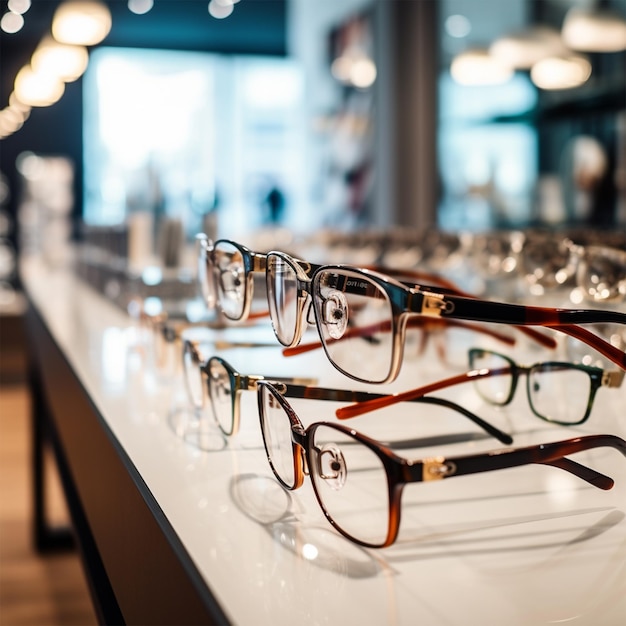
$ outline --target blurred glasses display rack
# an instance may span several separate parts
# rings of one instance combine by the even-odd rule
[[[96,290],[127,311],[130,303],[138,300],[143,302],[150,298],[159,299],[160,312],[167,312],[169,318],[186,318],[186,303],[197,296],[197,287],[195,274],[186,267],[164,267],[157,258],[141,267],[132,263],[129,254],[129,233],[126,225],[114,226],[84,227],[82,241],[77,247],[76,266],[77,274]]]

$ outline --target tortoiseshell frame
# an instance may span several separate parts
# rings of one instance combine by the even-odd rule
[[[535,408],[531,399],[530,390],[527,384],[527,395],[529,404],[533,413],[540,418],[549,422],[568,426],[581,424],[587,420],[591,412],[596,393],[600,386],[619,387],[624,379],[624,370],[618,370],[610,371],[595,367],[565,362],[544,362],[535,364],[531,366],[520,366],[507,356],[490,351],[474,348],[469,351],[471,366],[474,356],[488,352],[496,355],[508,363],[508,367],[493,369],[485,368],[475,369],[404,392],[392,394],[368,401],[342,407],[336,410],[336,416],[340,419],[348,419],[401,402],[406,402],[436,391],[460,384],[500,375],[511,375],[512,383],[507,397],[496,404],[503,406],[509,404],[513,398],[517,387],[519,375],[528,373],[538,366],[550,366],[581,370],[590,376],[590,391],[585,412],[582,418],[576,422],[555,420],[539,413]]]
[[[311,481],[318,502],[326,518],[343,536],[360,545],[372,548],[382,548],[391,545],[396,539],[399,531],[401,518],[401,497],[404,486],[410,483],[440,480],[458,476],[510,468],[533,464],[549,465],[568,472],[601,489],[608,490],[615,484],[613,479],[566,457],[572,454],[600,447],[612,447],[626,456],[626,441],[614,435],[590,435],[554,442],[517,448],[490,451],[485,453],[447,457],[442,456],[417,460],[407,460],[395,454],[390,448],[371,438],[343,425],[329,422],[315,422],[305,428],[293,409],[270,381],[260,381],[257,386],[259,413],[264,444],[268,461],[276,478],[285,489],[294,490],[303,485],[305,468],[310,472],[316,471],[313,446],[315,430],[321,426],[334,429],[366,446],[379,458],[385,469],[388,488],[389,519],[386,539],[381,543],[371,543],[350,535],[334,520],[325,507],[314,480]],[[294,469],[294,484],[287,484],[275,470],[267,445],[263,428],[264,393],[269,393],[281,406],[290,421]]]
[[[259,381],[271,379],[285,397],[340,402],[363,402],[384,397],[384,394],[312,386],[316,379],[240,374],[225,360],[218,356],[213,356],[206,361],[202,360],[195,342],[186,339],[182,355],[188,350],[199,369],[206,385],[205,390],[210,403],[211,401],[209,376],[212,364],[219,363],[229,375],[231,402],[231,427],[226,431],[216,418],[219,429],[227,436],[237,435],[240,427],[240,395],[242,391],[252,391],[256,389]],[[512,437],[463,407],[447,399],[428,396],[417,398],[413,402],[435,405],[450,409],[464,416],[492,436],[505,444],[512,444]],[[184,378],[189,398],[193,398],[187,377]],[[213,407],[214,417],[216,412]],[[203,404],[205,399],[203,394]]]

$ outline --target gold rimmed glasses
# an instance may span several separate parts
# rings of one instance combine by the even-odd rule
[[[208,408],[211,415],[224,435],[231,436],[236,434],[240,427],[240,396],[242,392],[256,390],[260,381],[271,379],[276,384],[280,383],[282,392],[286,397],[337,402],[365,402],[386,397],[384,394],[314,386],[316,379],[300,377],[274,377],[265,375],[240,373],[222,357],[216,355],[204,360],[197,342],[185,340],[183,354],[185,384],[190,402],[198,412]],[[491,436],[506,444],[512,443],[511,435],[503,432],[465,408],[449,400],[432,396],[415,398],[415,402],[438,406],[452,410],[470,420]]]

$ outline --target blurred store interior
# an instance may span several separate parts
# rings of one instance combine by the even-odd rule
[[[74,241],[89,227],[113,227],[136,220],[158,237],[181,237],[189,243],[201,229],[230,238],[269,228],[296,233],[402,228],[476,232],[527,227],[623,229],[626,219],[626,0],[444,0],[438,1],[336,0],[111,0],[107,2],[1,1],[0,168],[2,175],[0,220],[2,301],[11,301],[19,253],[41,251],[60,261],[67,252],[63,242]],[[102,31],[88,42],[84,25],[78,38],[55,23],[71,5],[103,14]],[[77,67],[55,83],[53,78],[72,46],[79,51]]]
[[[68,615],[32,618],[32,598],[24,590],[47,592],[49,581],[71,584],[71,575],[46,573],[29,543],[28,415],[26,339],[22,323],[27,306],[20,279],[20,260],[37,255],[51,268],[77,266],[88,283],[119,304],[129,305],[129,294],[168,294],[179,303],[196,296],[194,240],[198,232],[234,239],[256,250],[282,249],[316,262],[385,263],[408,270],[428,258],[426,269],[446,274],[453,252],[473,253],[472,263],[457,253],[452,280],[478,295],[493,281],[501,301],[521,295],[497,280],[514,269],[522,235],[530,261],[523,295],[533,297],[572,278],[574,248],[556,246],[573,232],[586,234],[582,241],[606,245],[618,270],[606,273],[618,291],[607,296],[595,282],[591,301],[625,302],[624,255],[626,248],[626,0],[0,0],[0,394],[17,381],[19,394],[0,396],[0,457],[16,469],[0,471],[3,502],[23,503],[22,518],[0,519],[5,538],[2,548],[4,595],[25,623],[90,623],[93,618],[75,610],[81,603],[63,591]],[[382,238],[403,244],[384,257],[367,245]],[[18,425],[23,448],[19,461],[6,428]],[[356,237],[338,252],[327,244],[341,236]],[[21,560],[24,544],[35,563],[28,571]],[[163,276],[174,271],[174,292]]]

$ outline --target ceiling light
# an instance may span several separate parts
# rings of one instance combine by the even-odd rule
[[[568,57],[551,57],[538,61],[531,69],[531,78],[533,82],[537,87],[547,90],[554,90],[569,89],[577,87],[585,83],[589,78],[591,74],[591,64],[584,56],[570,56]]]
[[[211,0],[208,5],[208,11],[211,16],[217,19],[223,19],[229,16],[233,13],[234,7],[232,1],[226,2],[223,0]]]
[[[9,105],[12,109],[20,111],[26,118],[30,113],[31,108],[30,106],[19,101],[14,91],[9,95]]]
[[[153,8],[154,2],[153,0],[128,0],[128,9],[132,12],[139,15],[145,14]]]
[[[487,50],[469,50],[459,54],[453,60],[451,66],[451,74],[455,81],[463,85],[470,86],[503,84],[509,80],[513,74],[513,70],[501,62],[495,57],[491,56]]]
[[[58,101],[64,92],[64,82],[53,76],[36,72],[29,66],[24,66],[18,73],[15,80],[15,93],[16,97],[21,103],[31,106],[48,106]]]
[[[1,30],[8,34],[13,34],[18,32],[23,27],[24,23],[24,19],[21,14],[16,13],[9,11],[3,15],[0,21],[0,26]]]
[[[376,65],[374,63],[370,58],[364,56],[355,60],[352,66],[350,74],[350,81],[355,87],[364,89],[372,86],[375,81],[377,73]]]
[[[56,41],[51,37],[45,37],[35,51],[31,60],[31,64],[34,71],[54,75],[66,82],[70,82],[75,80],[83,74],[87,67],[88,63],[88,53],[86,48],[82,46],[66,44],[62,44]]]
[[[54,15],[52,26],[52,33],[55,39],[61,43],[73,44],[89,46],[98,44],[107,36],[111,27],[111,15],[109,9],[104,3],[97,0],[84,1],[76,0],[66,0],[57,9]]]
[[[563,23],[562,36],[565,43],[572,49],[591,52],[614,52],[626,50],[626,19],[617,13],[604,10],[600,11],[587,10],[579,8],[572,8],[567,13]]]
[[[471,23],[466,16],[459,14],[451,15],[445,20],[445,29],[448,35],[454,38],[463,38],[469,35],[471,31]]]
[[[31,6],[31,0],[8,0],[7,8],[12,12],[19,14],[23,14],[27,12]]]
[[[528,69],[541,59],[552,56],[558,56],[566,53],[567,49],[563,43],[559,32],[554,29],[547,27],[537,26],[518,33],[513,33],[499,38],[491,45],[489,50],[491,55],[498,58],[501,62],[515,69]]]

